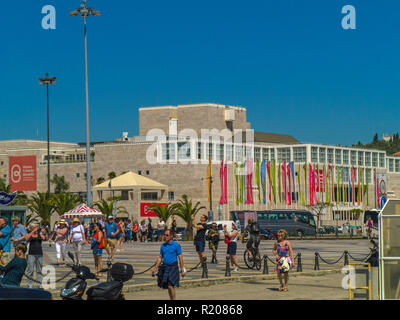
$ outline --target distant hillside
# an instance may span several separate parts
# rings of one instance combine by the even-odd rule
[[[360,141],[356,144],[351,146],[354,147],[361,148],[376,149],[386,151],[387,156],[388,155],[392,155],[392,154],[400,151],[400,140],[399,135],[398,133],[394,134],[390,141],[379,140],[378,138],[378,134],[376,133],[373,138],[372,142],[366,144],[362,144]]]

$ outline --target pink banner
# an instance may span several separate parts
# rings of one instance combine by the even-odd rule
[[[224,168],[224,204],[227,204],[228,203],[227,196],[227,164],[225,161]]]
[[[221,194],[219,204],[223,204],[224,202],[224,182],[223,165],[223,161],[221,161],[220,172],[220,180],[221,190]]]
[[[270,203],[272,202],[271,189],[272,189],[271,186],[272,185],[271,180],[270,171],[271,167],[271,163],[269,160],[266,165],[268,175],[269,187],[269,199]]]
[[[251,204],[255,203],[253,202],[252,181],[253,164],[251,159],[250,159],[246,161],[247,173],[247,180],[246,178],[247,185],[247,189],[246,204]]]
[[[282,183],[284,194],[285,199],[285,203],[287,203],[287,194],[286,177],[286,162],[285,160],[281,167],[282,169]]]
[[[288,184],[288,188],[287,205],[289,205],[290,207],[291,203],[291,199],[292,195],[291,190],[291,183],[290,162],[287,166],[287,172]]]
[[[310,204],[311,206],[314,205],[314,188],[313,190],[314,181],[313,172],[311,164],[309,164],[309,185],[310,193],[309,191],[310,197]]]

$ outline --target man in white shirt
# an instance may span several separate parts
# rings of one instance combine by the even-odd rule
[[[160,219],[158,223],[158,241],[163,241],[164,232],[165,228],[165,223],[160,217]]]

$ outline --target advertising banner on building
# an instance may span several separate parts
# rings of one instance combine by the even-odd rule
[[[377,174],[377,185],[379,196],[379,205],[381,209],[382,209],[385,204],[387,200],[387,179],[386,174]]]
[[[36,160],[36,156],[9,156],[9,183],[11,187],[11,191],[37,191],[37,179]]]
[[[143,217],[157,217],[157,214],[152,210],[151,210],[150,206],[154,204],[156,203],[154,203],[140,203],[140,216]],[[167,203],[157,203],[158,204],[162,206],[167,206]]]

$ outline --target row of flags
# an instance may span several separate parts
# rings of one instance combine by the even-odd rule
[[[284,204],[289,206],[293,204],[312,205],[323,202],[327,204],[336,203],[348,204],[350,206],[360,205],[369,207],[369,180],[365,179],[361,168],[352,167],[348,168],[328,165],[320,167],[316,164],[305,163],[296,167],[294,162],[277,163],[273,161],[255,161],[248,159],[242,162],[234,163],[235,200],[237,205],[249,205],[257,202],[261,204]],[[220,171],[221,193],[219,204],[228,204],[227,162],[221,161]],[[377,186],[376,169],[373,169],[374,177],[375,199],[379,208],[379,194]],[[209,201],[210,200],[211,162],[210,158],[207,172]],[[370,176],[370,169],[366,167],[366,176]],[[254,189],[256,190],[257,200],[253,198]],[[356,184],[357,170],[359,179]],[[356,185],[359,190],[356,194]]]

